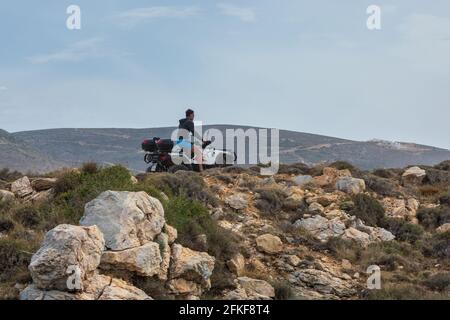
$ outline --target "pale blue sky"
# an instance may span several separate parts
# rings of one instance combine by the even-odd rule
[[[205,124],[224,123],[274,127],[359,140],[376,138],[415,142],[450,148],[450,2],[446,0],[425,1],[421,0],[341,0],[165,1],[72,0],[8,1],[0,2],[0,127],[11,132],[25,130],[61,127],[150,127],[176,125],[187,106],[192,106]],[[382,7],[382,31],[369,31],[366,27],[366,9],[371,3]],[[82,30],[72,32],[66,28],[66,8],[71,4],[80,5],[82,12]]]

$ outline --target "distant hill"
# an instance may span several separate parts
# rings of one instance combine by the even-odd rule
[[[23,172],[32,171],[49,171],[64,165],[56,161],[47,155],[45,150],[41,150],[30,145],[25,141],[22,140],[17,136],[0,129],[0,168],[8,168],[12,170],[18,170]]]
[[[60,166],[75,166],[87,161],[94,161],[105,164],[122,164],[133,170],[142,171],[146,169],[140,145],[143,140],[154,137],[170,137],[174,127],[139,129],[55,129],[19,132],[10,134],[1,130],[0,141],[0,167],[7,167],[24,171],[29,170],[38,170],[43,171]],[[363,169],[370,169],[382,167],[403,167],[413,164],[421,164],[432,165],[450,159],[450,150],[408,143],[389,142],[378,140],[363,142],[292,131],[280,130],[280,162],[285,163],[303,162],[307,164],[314,164],[339,160],[348,161]],[[204,126],[204,130],[215,128],[220,130],[240,128],[246,129],[250,128],[227,125]]]

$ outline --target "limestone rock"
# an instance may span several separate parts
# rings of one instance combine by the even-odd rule
[[[440,233],[444,233],[450,231],[450,223],[446,223],[440,226],[436,229],[436,232]]]
[[[421,184],[426,175],[426,171],[420,168],[420,167],[415,166],[407,169],[402,175],[402,179],[403,185],[412,185]]]
[[[159,200],[149,196],[144,192],[123,192],[107,191],[102,193],[99,197],[86,204],[84,216],[80,219],[80,224],[86,226],[97,225],[104,235],[107,248],[113,250],[123,250],[137,247],[149,242],[153,241],[156,236],[160,234],[165,223],[163,207]]]
[[[298,175],[292,180],[299,186],[303,186],[313,181],[313,177],[309,175]]]
[[[139,275],[149,277],[159,273],[162,260],[160,253],[159,244],[154,242],[151,242],[139,247],[117,251],[105,251],[101,258],[101,268],[107,270],[114,269],[124,270],[130,272],[134,272]]]
[[[241,276],[244,271],[245,267],[245,260],[244,256],[240,253],[238,253],[234,255],[233,258],[228,261],[227,262],[227,266],[229,270],[233,273],[238,276]]]
[[[82,292],[71,293],[57,290],[42,290],[33,284],[24,289],[20,294],[20,299],[23,300],[150,300],[152,299],[141,290],[121,280],[111,278],[107,276],[97,274],[84,283],[85,290]]]
[[[184,247],[178,244],[174,244],[172,247],[172,258],[170,268],[170,278],[172,279],[179,278],[204,284],[208,283],[210,277],[213,271],[215,262],[215,258],[204,252],[198,252]]]
[[[348,169],[342,170],[338,170],[334,168],[330,167],[325,167],[323,170],[323,174],[320,176],[314,177],[313,182],[318,186],[323,187],[333,185],[335,184],[337,179],[341,177],[351,177],[351,173]]]
[[[102,294],[98,300],[152,300],[152,298],[148,296],[145,292],[140,289],[128,284],[124,281],[119,279],[112,279],[111,284],[104,289]]]
[[[19,299],[22,300],[56,300],[60,301],[69,300],[78,300],[77,295],[67,292],[55,290],[45,290],[39,289],[36,285],[32,284],[23,290],[20,294]]]
[[[43,191],[34,193],[25,199],[28,201],[35,203],[40,202],[49,201],[54,195],[53,189]]]
[[[168,271],[170,266],[171,254],[171,249],[168,235],[164,233],[161,233],[155,240],[155,241],[159,246],[161,258],[160,269],[159,267],[158,277],[159,279],[164,281],[168,279]]]
[[[166,223],[163,230],[167,235],[168,237],[168,243],[171,245],[175,242],[178,236],[177,229],[171,226]]]
[[[368,227],[371,231],[369,235],[370,235],[371,242],[372,241],[380,241],[384,242],[385,241],[391,241],[395,239],[395,237],[392,233],[387,230],[383,228],[377,227]]]
[[[131,176],[130,180],[131,178],[131,183],[135,185],[136,183],[137,185],[139,181],[138,180],[135,176]]]
[[[260,251],[270,254],[275,254],[280,252],[283,248],[283,244],[279,237],[269,234],[265,234],[256,238],[257,249]]]
[[[346,229],[342,237],[343,239],[352,240],[356,241],[356,242],[365,247],[369,244],[370,244],[371,240],[369,234],[363,232],[356,229],[352,227],[351,227],[347,229]]]
[[[199,296],[202,294],[203,290],[202,286],[196,282],[187,280],[182,278],[177,278],[179,279],[173,279],[168,281],[167,284],[167,289],[168,287],[170,293],[177,295],[185,295],[183,296],[190,295]]]
[[[286,258],[287,262],[291,265],[295,267],[299,265],[301,261],[301,260],[298,256],[294,255],[288,255]]]
[[[409,198],[408,200],[392,198],[387,197],[382,200],[382,204],[385,210],[387,216],[396,218],[400,218],[410,220],[415,218],[418,209],[420,204],[417,200],[413,198]]]
[[[395,237],[391,232],[379,227],[374,227],[366,226],[362,220],[360,219],[354,219],[351,223],[350,228],[354,228],[360,231],[369,235],[369,238],[370,242],[390,241],[396,238]]]
[[[15,197],[14,193],[11,192],[6,190],[0,190],[0,203],[4,203],[14,201],[15,199]]]
[[[320,204],[316,202],[314,202],[309,205],[309,211],[313,212],[320,213],[324,212],[324,207]]]
[[[226,198],[225,202],[232,208],[236,210],[242,210],[248,207],[248,203],[244,195],[239,193],[238,194],[234,194]]]
[[[295,227],[301,227],[310,232],[314,236],[321,241],[325,241],[331,237],[335,237],[339,236],[343,234],[346,228],[345,224],[337,219],[329,220],[321,216],[317,215],[310,218],[298,220],[294,224]]]
[[[284,200],[283,204],[283,208],[287,209],[288,210],[292,210],[294,211],[298,209],[303,203],[304,199],[303,195],[302,195],[298,193],[293,193]]]
[[[328,219],[333,219],[337,218],[341,220],[347,220],[348,218],[348,216],[346,212],[342,210],[338,209],[333,209],[335,210],[325,211],[324,214]]]
[[[44,289],[56,289],[64,291],[68,290],[67,281],[70,269],[78,270],[80,279],[85,280],[94,272],[99,265],[105,242],[100,231],[96,226],[88,227],[83,227],[67,225],[59,225],[47,233],[40,249],[32,257],[29,269],[35,285],[39,288]]]
[[[23,177],[15,181],[11,184],[11,190],[17,197],[22,198],[32,194],[34,190],[33,189],[30,182],[29,178],[26,176]]]
[[[354,194],[352,195],[358,194],[364,191],[366,187],[365,185],[365,181],[363,179],[359,179],[350,177],[342,177],[337,180],[336,184],[336,188],[337,190],[345,192],[349,194]]]
[[[244,289],[248,297],[250,297],[255,296],[255,295],[264,297],[271,298],[275,297],[275,291],[273,287],[267,282],[263,280],[254,279],[247,277],[239,277],[238,280],[240,287]]]
[[[298,271],[294,272],[293,276],[297,281],[301,282],[319,292],[325,294],[331,294],[335,295],[339,297],[348,297],[355,294],[354,283],[351,281],[341,279],[327,272],[319,270],[311,269],[304,269],[306,270]]]
[[[31,185],[34,190],[38,192],[48,190],[54,187],[56,183],[57,179],[55,178],[36,178],[31,181]]]
[[[346,259],[342,259],[342,268],[347,269],[352,269],[352,265],[350,261]]]

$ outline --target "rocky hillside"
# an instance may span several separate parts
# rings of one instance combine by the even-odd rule
[[[273,177],[260,176],[258,167],[245,169],[237,167],[208,170],[201,174],[185,172],[131,176],[127,169],[119,166],[100,168],[91,162],[78,169],[64,170],[43,176],[17,177],[0,185],[0,292],[1,298],[33,300],[54,299],[96,300],[139,299],[450,299],[450,165],[448,161],[432,167],[425,166],[362,171],[342,161],[326,166],[308,167],[304,164],[286,165]],[[381,290],[367,289],[367,268],[373,264],[381,268]]]
[[[141,143],[144,139],[156,137],[169,137],[175,128],[164,128],[140,129],[59,129],[18,132],[11,135],[42,152],[52,159],[67,166],[78,166],[87,161],[93,161],[103,164],[120,164],[137,171],[145,171],[146,167],[140,147]],[[305,133],[280,130],[280,161],[285,164],[302,162],[309,165],[340,160],[348,161],[363,169],[402,167],[415,164],[433,165],[450,158],[450,151],[433,147],[404,143],[393,143],[377,140],[366,142],[361,142]],[[0,152],[0,164],[14,168],[15,163],[13,155],[1,159],[7,155]],[[250,128],[243,126],[221,125],[204,126],[205,131],[211,128],[220,129],[223,133],[227,129],[241,128],[246,129]],[[16,166],[25,171],[31,169],[25,163],[18,161]],[[37,166],[40,162],[33,161],[27,164]]]

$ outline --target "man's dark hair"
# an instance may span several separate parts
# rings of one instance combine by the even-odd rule
[[[188,117],[194,113],[194,111],[190,109],[189,109],[187,110],[186,111],[186,117]]]

